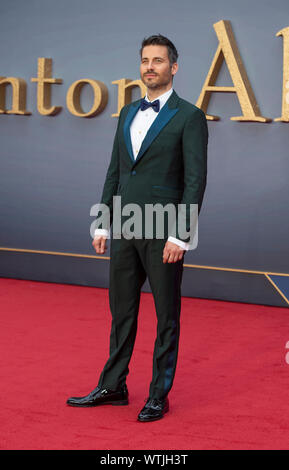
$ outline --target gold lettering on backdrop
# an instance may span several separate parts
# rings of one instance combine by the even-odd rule
[[[282,114],[280,118],[275,118],[274,121],[289,122],[289,26],[279,31],[275,36],[283,36],[283,84],[282,91],[283,89],[282,96],[282,110],[281,114]]]
[[[39,113],[43,115],[54,115],[60,112],[62,108],[61,106],[51,106],[51,84],[61,84],[63,79],[56,79],[52,78],[52,58],[38,58],[38,78],[31,78],[31,82],[37,82],[37,108]]]
[[[141,97],[144,97],[146,93],[146,87],[142,81],[140,80],[136,80],[132,81],[131,79],[122,78],[124,79],[117,80],[110,83],[119,85],[118,86],[118,109],[117,113],[110,115],[113,117],[118,117],[121,110],[123,106],[130,103],[131,101],[132,89],[136,87],[139,87],[141,92]]]
[[[269,122],[273,119],[262,116],[241,57],[229,20],[221,20],[213,24],[219,43],[199,97],[195,104],[206,113],[212,93],[217,92],[225,92],[236,93],[243,115],[229,118],[234,121]],[[103,82],[93,79],[82,79],[75,82],[69,87],[66,98],[67,107],[71,114],[80,117],[91,117],[101,113],[106,107],[108,100],[108,89]],[[23,78],[0,76],[0,114],[32,115],[30,111],[26,110],[26,102],[27,84]],[[37,108],[39,113],[43,115],[54,115],[60,112],[63,106],[51,106],[51,84],[62,84],[63,80],[59,78],[52,78],[52,58],[38,58],[38,77],[31,78],[31,82],[37,82]],[[275,34],[283,37],[283,70],[282,103],[281,117],[275,118],[274,121],[289,122],[289,27],[285,27]],[[117,93],[118,97],[117,112],[110,116],[118,117],[123,106],[132,103],[132,90],[138,87],[143,98],[146,93],[146,87],[140,79],[135,80],[124,78],[110,82],[118,86]],[[84,112],[80,104],[82,87],[87,83],[92,87],[94,94],[94,102],[89,112]],[[228,69],[234,86],[216,86],[215,84],[224,60]],[[7,84],[12,87],[12,99],[11,109],[6,108],[6,94]],[[213,121],[220,120],[219,116],[206,114],[206,118]]]
[[[219,44],[214,57],[203,87],[200,95],[195,105],[199,107],[206,113],[212,92],[231,92],[236,93],[244,116],[231,117],[230,119],[236,121],[246,121],[269,122],[273,120],[262,116],[240,55],[230,22],[229,20],[221,20],[213,25],[219,41]],[[214,86],[222,64],[225,59],[226,64],[233,82],[234,86]],[[219,116],[207,115],[207,120],[220,120]]]
[[[11,77],[0,77],[0,114],[8,114],[29,115],[32,113],[26,110],[26,92],[27,86],[25,80],[21,78]],[[10,110],[6,110],[6,87],[10,84],[12,88],[12,106]]]
[[[67,93],[66,100],[67,107],[71,114],[81,117],[92,117],[98,114],[103,111],[107,104],[108,100],[108,90],[106,86],[103,82],[97,80],[91,79],[82,79],[73,83],[69,88]],[[84,112],[82,108],[80,103],[81,91],[85,84],[91,85],[94,93],[94,102],[89,112]]]

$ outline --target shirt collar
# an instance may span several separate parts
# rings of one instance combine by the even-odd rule
[[[171,88],[171,89],[167,91],[153,100],[152,101],[154,101],[156,99],[158,99],[160,103],[160,109],[162,108],[172,93],[173,92],[173,88]],[[147,93],[146,92],[145,98],[148,102],[152,102],[148,99]]]

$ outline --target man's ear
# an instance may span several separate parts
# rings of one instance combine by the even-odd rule
[[[172,76],[173,75],[175,75],[178,69],[178,63],[173,63],[171,69]]]

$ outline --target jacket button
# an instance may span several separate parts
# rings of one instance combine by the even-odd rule
[[[137,174],[136,173],[136,171],[134,170],[130,173],[133,175]]]

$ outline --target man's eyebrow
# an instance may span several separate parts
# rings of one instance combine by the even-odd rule
[[[153,59],[159,59],[166,60],[162,57],[160,57],[156,56],[158,57],[153,57]],[[149,58],[146,57],[142,57],[142,60],[147,59]]]

